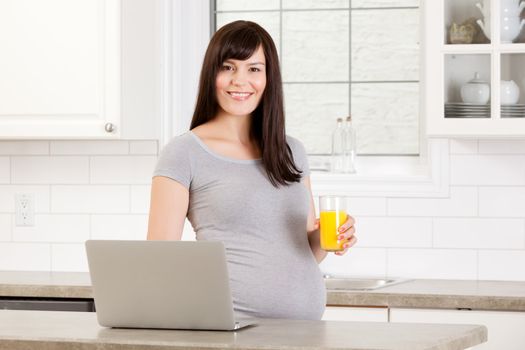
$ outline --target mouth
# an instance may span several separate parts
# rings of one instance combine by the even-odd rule
[[[241,101],[247,100],[250,96],[254,94],[255,93],[245,92],[227,91],[227,92],[232,98],[236,100]]]

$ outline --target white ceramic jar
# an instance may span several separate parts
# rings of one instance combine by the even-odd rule
[[[466,103],[477,104],[485,104],[489,101],[490,95],[490,87],[488,83],[480,79],[480,76],[478,72],[476,72],[474,78],[462,86],[460,92],[462,100]]]
[[[513,80],[507,81],[502,80],[500,84],[500,101],[501,105],[505,105],[516,104],[519,99],[520,90],[517,84]]]

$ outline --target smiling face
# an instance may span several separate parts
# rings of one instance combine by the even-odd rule
[[[216,89],[217,101],[222,111],[230,115],[241,116],[246,116],[251,114],[257,107],[260,101],[266,86],[266,63],[263,49],[260,45],[252,56],[245,60],[227,59],[222,65],[216,79]]]

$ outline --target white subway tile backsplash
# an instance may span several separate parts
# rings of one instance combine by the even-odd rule
[[[0,212],[15,213],[15,194],[29,194],[33,195],[36,213],[48,213],[50,210],[50,192],[49,185],[0,185]]]
[[[50,141],[50,153],[56,155],[124,155],[129,153],[129,145],[128,141],[118,140],[107,140],[103,141],[93,140],[88,140],[84,141]]]
[[[525,156],[489,155],[452,155],[450,158],[451,175],[450,180],[451,185],[525,185]]]
[[[320,266],[323,272],[337,275],[418,278],[525,280],[525,209],[525,145],[522,141],[450,140],[450,180],[452,184],[448,198],[406,198],[350,197],[348,211],[355,218],[358,241],[342,258],[330,253]],[[112,141],[0,141],[0,270],[87,271],[84,241],[88,239],[146,239],[151,187],[151,174],[157,159],[157,141],[152,140]],[[323,128],[312,126],[313,130],[324,129],[325,134],[317,136],[318,143],[308,141],[308,135],[298,135],[289,131],[301,123],[325,113],[335,126],[334,116],[346,116],[348,84],[286,84],[287,103],[298,105],[302,115],[290,116],[287,127],[290,134],[300,139],[315,151],[328,152],[331,128],[328,124]],[[14,221],[15,195],[21,193],[32,194],[35,200],[35,227],[17,227]],[[356,124],[360,115],[373,115],[366,105],[352,105]],[[195,241],[195,232],[186,219],[182,239]],[[379,111],[377,115],[389,116],[388,111]],[[379,138],[388,136],[376,131]],[[361,134],[368,130],[361,125]],[[374,104],[372,98],[367,105]]]
[[[84,184],[88,183],[88,168],[89,166],[88,157],[56,156],[21,156],[11,158],[11,175],[12,173],[11,183],[18,184]]]
[[[129,141],[129,154],[144,155],[157,155],[158,153],[158,145],[157,141],[140,140],[136,141]]]
[[[470,218],[436,218],[434,221],[434,247],[439,248],[467,248],[490,249],[525,249],[525,220],[521,219]]]
[[[60,186],[56,185],[51,187],[51,211],[54,213],[88,213],[97,214],[112,213],[116,214],[121,213],[128,213],[130,205],[130,189],[128,185],[102,185],[72,186]]]
[[[51,271],[51,252],[50,245],[45,243],[0,243],[0,270],[21,271]]]
[[[338,276],[365,276],[386,277],[386,249],[376,248],[359,248],[359,241],[355,246],[350,248],[345,255],[339,256],[332,253],[329,253],[321,263],[320,268],[323,273]]]
[[[150,184],[153,171],[157,160],[157,156],[130,156],[126,157],[106,156],[96,156],[91,158],[90,163],[90,183],[95,184]]]
[[[13,226],[13,241],[20,242],[83,242],[89,238],[89,215],[55,215],[44,214],[40,215],[35,215],[35,226]]]
[[[0,155],[49,155],[49,141],[0,141]]]
[[[387,199],[387,210],[389,216],[437,216],[435,217],[451,216],[455,217],[460,216],[476,216],[478,211],[478,190],[474,187],[456,187],[452,186],[450,189],[450,196],[447,198],[391,198]]]
[[[6,184],[10,183],[10,169],[11,169],[10,165],[10,161],[9,157],[0,157],[0,184]]]
[[[12,214],[0,214],[0,242],[2,242],[11,241],[12,237]]]
[[[138,215],[135,214],[131,215],[91,215],[91,239],[106,239],[129,240],[143,240],[147,238],[148,215]]]
[[[432,219],[428,218],[380,218],[358,217],[356,221],[356,235],[359,241],[360,247],[418,247],[423,248],[432,246]]]
[[[479,140],[479,153],[484,154],[525,154],[525,140]]]
[[[450,154],[477,154],[478,152],[478,140],[453,139],[450,139]]]
[[[479,253],[479,280],[508,280],[525,281],[525,251],[498,250],[492,251],[481,250]]]
[[[130,212],[136,214],[148,214],[149,212],[151,192],[151,185],[146,186],[132,185],[131,188],[131,201],[130,205],[131,207]]]
[[[525,187],[479,187],[479,215],[486,217],[519,217],[523,218],[525,215],[524,202],[525,204]]]
[[[477,279],[477,254],[475,250],[450,249],[388,249],[388,276],[400,276],[412,278],[460,279]]]
[[[355,197],[350,197],[348,200],[348,213],[353,216],[355,215],[360,217],[365,216],[386,216],[386,198],[376,197],[377,198]]]
[[[183,233],[181,239],[182,240],[191,241],[195,241],[196,239],[196,235],[191,224],[188,219],[186,219],[184,224]]]
[[[76,244],[51,244],[51,254],[52,258],[50,271],[89,272],[84,242]]]

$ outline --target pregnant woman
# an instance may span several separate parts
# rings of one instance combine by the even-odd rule
[[[308,162],[304,148],[298,140],[286,135],[281,75],[276,48],[269,34],[257,24],[249,21],[236,21],[224,26],[213,35],[206,52],[200,78],[199,91],[190,131],[174,138],[163,149],[153,174],[148,236],[152,240],[180,240],[186,216],[196,232],[196,240],[221,240],[225,246],[235,312],[239,315],[271,318],[320,319],[324,311],[326,294],[323,280],[318,265],[328,254],[320,248],[319,222],[316,218],[310,186]],[[345,249],[334,254],[343,255],[356,241],[353,217],[348,216],[339,231]]]

